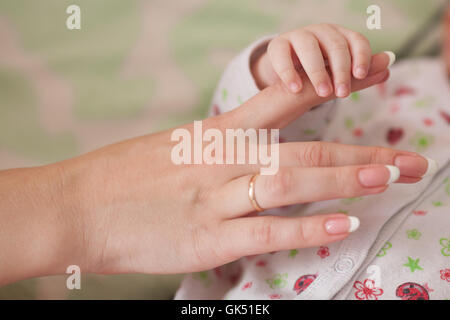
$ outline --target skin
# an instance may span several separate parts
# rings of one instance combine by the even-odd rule
[[[114,273],[183,273],[209,269],[235,260],[243,256],[320,245],[344,239],[348,236],[349,219],[339,212],[305,217],[256,216],[248,197],[248,184],[251,176],[259,172],[259,165],[174,165],[169,157],[174,143],[170,138],[173,129],[114,144],[68,160],[40,167],[15,169],[0,171],[0,271],[0,285],[26,278],[64,273],[68,265],[77,264],[83,272],[107,274]],[[418,182],[427,169],[427,161],[419,154],[386,148],[354,146],[320,142],[299,142],[280,144],[280,169],[276,175],[257,177],[255,184],[257,202],[265,208],[337,198],[346,198],[380,193],[387,189],[388,172],[384,165],[397,165],[402,173],[399,182]],[[298,74],[303,87],[301,92],[292,93],[278,80],[238,108],[230,112],[203,121],[203,129],[216,128],[223,131],[227,128],[282,128],[316,105],[337,97],[332,94],[327,97],[319,97],[307,74],[302,69]],[[389,76],[387,55],[382,53],[371,57],[367,76],[363,79],[350,78],[351,90],[360,90],[385,81]],[[377,186],[366,186],[368,174],[364,174],[365,182],[361,180],[361,170],[378,170]],[[330,221],[342,224],[345,230],[332,234],[327,232],[325,224]],[[182,127],[192,131],[194,127],[190,124]]]
[[[363,79],[367,76],[371,60],[372,51],[368,40],[361,34],[337,25],[324,23],[305,27],[284,33],[270,41],[267,49],[253,65],[253,72],[259,88],[265,88],[280,79],[292,93],[296,93],[302,91],[303,83],[298,70],[304,70],[319,96],[328,97],[334,92],[337,97],[347,97],[351,91],[351,80],[352,76],[356,79]]]

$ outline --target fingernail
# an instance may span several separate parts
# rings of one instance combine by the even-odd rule
[[[294,93],[298,93],[296,92],[300,91],[300,87],[298,83],[294,82],[291,82],[289,86],[291,91]]]
[[[366,76],[367,72],[365,68],[361,67],[357,67],[355,71],[355,76],[360,79],[364,78]]]
[[[436,161],[428,158],[416,156],[401,155],[396,157],[395,156],[394,165],[400,169],[401,175],[411,177],[423,177],[435,174],[438,169],[438,165]]]
[[[336,95],[339,97],[345,97],[349,94],[348,90],[348,86],[345,84],[340,84],[337,86]]]
[[[389,56],[389,61],[388,68],[395,62],[396,58],[395,54],[393,53],[395,52],[389,51],[385,51],[383,52]]]
[[[347,217],[333,218],[326,220],[325,224],[325,228],[327,233],[332,235],[350,233],[355,231],[359,228],[360,224],[360,220],[356,217],[352,216]]]
[[[439,165],[438,162],[432,159],[428,158],[426,158],[428,166],[427,165],[427,169],[425,173],[422,177],[431,176],[435,174],[438,170],[439,169]]]
[[[331,93],[330,90],[330,86],[326,83],[321,83],[318,88],[318,95],[322,97],[326,97],[327,96]]]
[[[358,173],[358,177],[361,184],[365,187],[378,187],[387,185],[392,183],[396,181],[400,176],[400,172],[399,168],[389,165],[384,166],[365,168],[361,169]]]

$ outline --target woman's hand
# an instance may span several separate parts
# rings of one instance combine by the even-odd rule
[[[298,71],[303,69],[312,83],[318,96],[327,97],[334,92],[337,97],[347,97],[351,91],[351,82],[352,74],[355,79],[364,79],[368,73],[372,54],[370,44],[366,37],[359,33],[333,24],[322,23],[290,31],[280,35],[271,40],[266,51],[252,64],[252,70],[259,88],[264,88],[275,83],[280,79],[292,93],[296,93],[302,90],[303,83]],[[391,59],[395,59],[394,53],[389,53]]]
[[[181,273],[202,270],[225,264],[243,256],[296,248],[315,246],[344,239],[355,226],[356,219],[349,219],[346,215],[332,212],[308,217],[255,216],[248,194],[249,181],[260,169],[260,165],[208,165],[204,164],[176,165],[171,161],[171,152],[175,142],[171,141],[171,130],[118,143],[75,158],[41,168],[7,170],[0,173],[0,242],[2,249],[0,284],[27,277],[63,273],[69,264],[79,265],[82,272],[105,273]],[[277,174],[270,176],[258,176],[255,182],[255,198],[260,206],[267,209],[290,204],[374,194],[383,192],[391,180],[395,180],[395,170],[385,165],[394,165],[400,169],[400,182],[417,182],[429,170],[427,160],[418,154],[377,147],[361,147],[319,142],[280,144],[280,167]],[[280,82],[267,88],[238,108],[203,122],[203,130],[214,128],[221,130],[241,128],[281,128],[326,99],[317,96],[305,73],[300,73],[304,87],[300,94],[291,94]],[[368,76],[363,80],[352,80],[352,89],[359,90],[387,80],[389,58],[385,53],[373,56]],[[192,124],[183,127],[192,132]]]
[[[73,237],[83,240],[80,244],[87,255],[86,271],[105,273],[180,273],[202,270],[225,264],[243,256],[296,248],[315,246],[344,239],[349,233],[352,223],[346,215],[335,213],[305,217],[253,216],[254,209],[248,197],[249,179],[261,169],[259,165],[208,165],[204,164],[176,165],[171,161],[171,151],[175,143],[171,141],[171,130],[116,144],[59,164],[64,173],[63,186],[76,185],[64,194],[64,199],[78,199],[79,225],[72,228],[83,234]],[[400,182],[417,182],[427,170],[427,160],[418,154],[377,147],[360,147],[318,142],[280,144],[280,169],[276,175],[258,176],[255,183],[257,203],[265,209],[291,204],[382,193],[393,178],[387,165],[395,165],[401,170]],[[216,128],[223,132],[229,128],[280,128],[315,105],[324,101],[316,95],[306,75],[302,73],[304,88],[301,94],[290,94],[281,83],[268,88],[237,109],[217,117],[206,119],[203,123],[203,129]],[[388,55],[381,54],[373,57],[370,75],[364,80],[353,80],[352,87],[357,90],[381,82],[387,78]],[[193,125],[183,127],[192,133]]]

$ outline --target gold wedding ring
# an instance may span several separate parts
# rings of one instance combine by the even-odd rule
[[[255,198],[255,183],[256,179],[259,175],[260,174],[256,174],[252,176],[249,182],[248,194],[249,196],[250,201],[254,209],[259,212],[264,211],[264,209],[260,207]]]

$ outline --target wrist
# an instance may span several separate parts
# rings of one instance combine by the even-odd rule
[[[0,255],[0,269],[2,273],[0,277],[0,284],[4,284],[27,278],[65,273],[67,266],[81,261],[79,253],[76,249],[74,233],[73,214],[67,209],[72,200],[65,197],[63,190],[67,187],[61,178],[61,173],[57,165],[37,167],[13,169],[0,172],[0,218],[2,222],[0,226],[0,241],[2,248]]]

